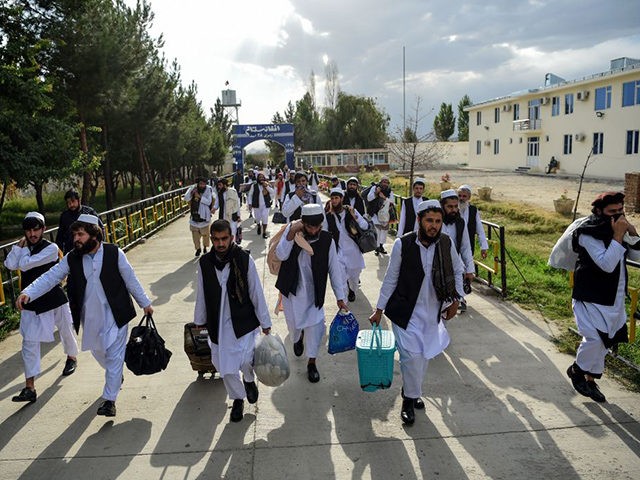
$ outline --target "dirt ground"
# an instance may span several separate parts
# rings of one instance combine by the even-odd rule
[[[560,176],[556,175],[522,174],[511,172],[450,168],[424,171],[420,174],[430,183],[440,181],[441,176],[445,173],[449,173],[452,184],[458,186],[464,184],[471,185],[474,194],[479,187],[487,186],[492,187],[492,200],[519,201],[543,208],[554,212],[553,200],[559,198],[563,193],[569,198],[576,199],[580,180],[575,177]],[[591,203],[596,196],[605,191],[624,191],[624,179],[617,180],[585,178],[581,190],[578,208],[578,216],[590,215]],[[640,225],[640,214],[628,212],[627,216],[631,219],[635,225]]]

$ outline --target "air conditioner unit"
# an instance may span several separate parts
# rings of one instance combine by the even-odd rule
[[[503,112],[507,112],[511,111],[512,106],[510,105],[512,104],[505,104],[504,106],[503,104],[502,110]]]
[[[542,97],[540,100],[541,105],[545,105],[549,104],[550,100],[550,98],[548,97]]]
[[[585,139],[585,135],[581,133],[576,133],[574,136],[574,138],[575,140],[580,142],[584,140]]]
[[[584,101],[588,99],[589,95],[589,91],[580,91],[578,92],[577,93],[577,100]]]
[[[490,140],[485,140],[484,143],[485,146],[490,146],[491,143]]]

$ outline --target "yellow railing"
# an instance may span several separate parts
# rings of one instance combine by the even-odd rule
[[[486,264],[479,260],[474,260],[474,262],[477,266],[482,268],[487,271],[495,275],[500,275],[500,264],[499,260],[500,250],[500,245],[498,241],[489,241],[489,251],[493,251],[493,267]]]
[[[636,323],[635,312],[637,311],[638,299],[640,291],[640,288],[636,287],[629,287],[628,289],[630,296],[631,300],[630,305],[629,328],[629,343],[634,343],[636,335]]]
[[[111,221],[112,239],[113,243],[120,245],[120,242],[124,240],[126,245],[129,241],[129,235],[127,221],[127,217],[122,217]]]
[[[156,222],[160,222],[164,220],[165,219],[164,204],[163,202],[159,202],[154,205],[155,211]]]
[[[0,306],[4,305],[6,304],[6,300],[4,292],[2,275],[2,271],[0,269]]]
[[[156,223],[156,211],[155,206],[149,206],[151,207],[146,207],[144,210],[144,222],[147,229],[152,228]],[[151,217],[151,219],[148,218]]]
[[[132,240],[139,238],[139,233],[144,231],[144,226],[142,217],[142,213],[140,210],[129,215],[128,219],[129,223],[129,230],[130,236]]]

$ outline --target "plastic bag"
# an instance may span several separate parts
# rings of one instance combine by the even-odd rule
[[[275,387],[281,385],[290,376],[290,368],[284,344],[282,340],[278,334],[271,333],[267,335],[261,335],[257,341],[254,352],[254,370],[259,381],[268,386]]]
[[[359,324],[352,312],[345,312],[341,310],[337,313],[332,322],[329,330],[328,353],[333,354],[355,349],[359,328]]]
[[[574,252],[572,246],[572,233],[590,217],[584,217],[574,221],[565,231],[556,243],[551,252],[548,262],[549,265],[555,268],[563,269],[569,271],[574,271],[578,256],[577,252]]]

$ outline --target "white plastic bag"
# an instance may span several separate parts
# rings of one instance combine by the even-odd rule
[[[254,370],[259,381],[268,386],[275,387],[281,385],[290,376],[290,369],[286,351],[283,341],[278,334],[271,333],[267,335],[261,335],[256,342],[254,353]]]
[[[577,253],[573,251],[572,242],[572,233],[590,217],[584,217],[574,221],[565,231],[556,243],[551,252],[548,262],[549,265],[555,268],[563,269],[569,271],[573,271],[578,258]]]

